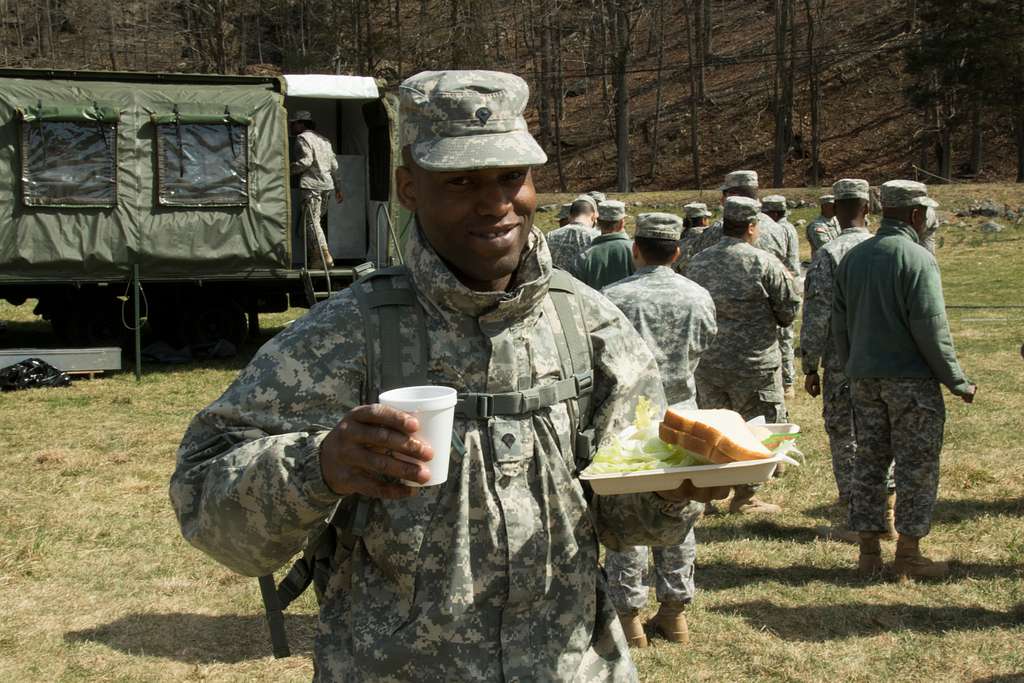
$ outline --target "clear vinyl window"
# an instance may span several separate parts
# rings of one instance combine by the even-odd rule
[[[117,195],[117,121],[87,120],[45,120],[27,117],[22,122],[21,150],[22,154],[22,200],[28,206],[81,207],[114,207]]]
[[[248,206],[248,154],[249,144],[247,124],[232,121],[204,122],[187,122],[186,121],[156,122],[158,181],[158,201],[160,205],[190,207],[217,206]]]

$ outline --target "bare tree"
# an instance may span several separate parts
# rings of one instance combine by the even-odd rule
[[[659,155],[659,139],[662,96],[662,72],[664,63],[665,13],[665,0],[658,0],[657,7],[657,73],[656,96],[649,173],[649,178],[653,181],[656,175]]]
[[[821,111],[822,107],[821,88],[821,59],[819,54],[821,47],[818,38],[819,28],[824,18],[826,0],[804,0],[804,5],[807,27],[807,40],[810,110],[811,122],[811,153],[810,184],[816,187],[820,185],[821,169],[820,155],[821,151]]]
[[[773,186],[782,187],[785,183],[785,162],[792,139],[793,79],[792,49],[791,44],[794,23],[793,0],[775,0],[775,64],[774,87],[775,125],[773,163]]]
[[[698,68],[695,56],[695,49],[698,43],[694,24],[688,12],[683,12],[686,19],[686,29],[688,52],[689,93],[690,117],[690,136],[691,158],[695,184],[698,190],[702,190],[701,159],[699,145],[699,129],[700,123],[698,103]],[[693,0],[695,5],[702,0]]]

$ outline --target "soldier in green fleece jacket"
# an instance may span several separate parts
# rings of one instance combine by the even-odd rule
[[[879,536],[885,529],[886,493],[884,483],[888,466],[894,458],[897,493],[895,525],[899,533],[894,568],[901,578],[939,578],[948,574],[948,564],[930,560],[920,553],[919,540],[928,534],[937,491],[945,414],[940,382],[969,404],[978,389],[965,376],[957,360],[946,316],[940,276],[936,260],[920,243],[926,231],[926,208],[938,206],[920,182],[897,180],[882,185],[883,222],[876,236],[851,249],[836,271],[831,325],[838,358],[851,382],[851,394],[858,445],[850,503],[850,529],[860,532],[859,571],[867,576],[882,570]]]

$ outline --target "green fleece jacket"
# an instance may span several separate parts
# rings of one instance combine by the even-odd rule
[[[966,394],[971,385],[958,363],[947,320],[939,270],[935,259],[920,243],[918,235],[910,225],[893,219],[884,219],[876,235],[852,249],[840,263],[835,278],[831,325],[838,358],[849,378],[935,378],[958,396]]]

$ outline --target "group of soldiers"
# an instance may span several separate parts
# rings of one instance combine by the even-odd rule
[[[639,402],[734,409],[747,418],[786,419],[783,348],[800,305],[794,232],[763,211],[784,211],[784,202],[757,198],[757,176],[748,170],[729,174],[723,186],[723,219],[707,227],[707,206],[688,205],[685,218],[663,213],[640,214],[633,240],[624,233],[625,205],[591,194],[570,204],[570,225],[546,235],[532,223],[538,206],[531,172],[548,158],[529,132],[524,115],[529,96],[525,81],[509,73],[439,70],[413,75],[400,86],[402,163],[394,179],[398,198],[417,220],[404,246],[403,265],[375,272],[317,306],[267,343],[220,398],[194,416],[179,449],[169,493],[185,539],[220,562],[251,577],[273,573],[304,548],[314,561],[320,611],[314,654],[315,680],[637,681],[628,645],[643,645],[645,548],[654,548],[660,610],[653,625],[674,641],[687,640],[684,609],[693,592],[694,526],[707,503],[729,497],[728,487],[698,488],[687,480],[674,490],[608,496],[590,495],[578,476],[594,453],[631,423]],[[882,186],[883,223],[872,239],[864,232],[867,183],[844,179],[833,186],[839,234],[818,248],[808,274],[801,353],[808,392],[824,391],[839,483],[860,548],[859,567],[870,576],[882,566],[880,539],[886,535],[886,472],[895,460],[896,571],[907,577],[942,576],[946,567],[920,554],[935,497],[944,412],[939,381],[969,402],[976,391],[955,362],[935,260],[921,245],[933,203],[923,185],[896,180]],[[418,437],[418,417],[379,403],[381,390],[417,384],[449,385],[458,392],[447,482],[423,487],[434,451]],[[777,512],[750,487],[738,487],[726,508],[736,514]],[[607,549],[608,586],[599,567],[601,545]]]
[[[637,215],[634,241],[625,232],[625,206],[592,191],[562,206],[561,226],[547,235],[554,263],[605,295],[625,314],[646,342],[657,361],[668,402],[683,408],[729,408],[749,420],[762,415],[769,423],[787,421],[785,399],[795,397],[794,323],[801,306],[801,267],[796,229],[787,219],[787,198],[775,194],[758,199],[758,176],[753,170],[728,173],[722,186],[723,216],[710,226],[711,213],[703,203],[686,204],[683,217],[663,212]],[[857,470],[858,439],[849,379],[844,368],[851,349],[849,324],[841,323],[843,351],[837,353],[832,321],[836,295],[836,277],[846,253],[870,238],[868,215],[871,198],[869,184],[863,179],[840,179],[819,201],[822,213],[805,227],[812,255],[806,271],[800,349],[805,391],[813,397],[821,396],[840,506],[849,511],[849,526],[818,529],[819,536],[862,545],[860,568],[867,575],[879,569],[878,538],[899,541],[896,569],[917,577],[944,577],[947,566],[921,556],[916,541],[927,534],[937,482],[937,453],[942,447],[941,396],[908,380],[922,374],[905,359],[889,361],[886,378],[898,378],[897,387],[885,386],[860,399],[861,440],[873,443]],[[683,608],[693,599],[696,546],[692,528],[700,516],[699,511],[688,522],[688,536],[681,546],[654,548],[652,573],[660,609],[649,624],[669,640],[685,643],[688,631]],[[639,615],[648,598],[644,578],[649,563],[646,547],[623,552],[607,551],[606,562],[612,597],[630,645],[644,647],[648,640]],[[881,187],[884,235],[897,229],[897,219],[888,215],[918,206],[926,226],[916,241],[929,249],[936,225],[933,201],[920,183],[893,181]],[[939,344],[929,360],[939,369],[933,375],[964,396],[970,387],[956,363],[940,307],[933,306],[928,337],[913,340],[920,350]],[[731,514],[777,513],[781,508],[756,497],[757,486],[737,486],[727,508]],[[893,444],[909,445],[901,454],[905,479],[919,486],[905,491],[898,515]],[[932,256],[905,239],[904,247],[924,273],[937,273]],[[871,339],[893,318],[864,322],[859,309],[854,314],[857,333]],[[858,357],[876,357],[881,351],[859,337],[854,344]],[[904,405],[915,394],[931,410],[909,418],[913,406]],[[942,299],[937,277],[922,287],[927,297]],[[867,273],[855,272],[849,284],[857,291]],[[909,382],[911,386],[902,403],[891,399]]]

